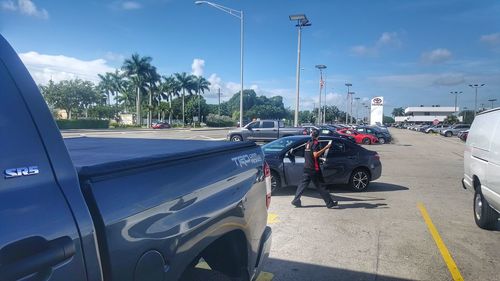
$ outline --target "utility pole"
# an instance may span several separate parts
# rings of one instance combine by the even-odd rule
[[[349,98],[350,88],[352,85],[351,83],[345,83],[345,86],[347,86],[347,90],[346,105],[346,113],[345,122],[347,126],[348,123],[348,102]]]
[[[322,118],[321,109],[321,99],[323,84],[323,77],[322,72],[323,74],[323,69],[325,69],[327,68],[326,65],[316,65],[315,67],[319,69],[320,73],[320,85],[319,98],[318,115],[318,121],[317,125],[320,125],[321,123],[321,116]]]
[[[478,92],[478,88],[485,86],[485,84],[469,84],[469,87],[474,88],[475,88],[475,102],[474,115],[474,119],[477,113],[477,100]]]
[[[352,104],[353,100],[352,95],[356,94],[353,92],[351,92],[349,93],[350,97],[350,122],[351,126],[353,122],[352,120],[353,118],[352,109]]]
[[[455,95],[455,110],[454,108],[455,115],[457,112],[457,100],[458,94],[461,94],[462,92],[463,91],[457,92],[459,91],[451,91],[450,93],[454,95]]]
[[[355,98],[356,102],[356,123],[360,122],[359,121],[359,117],[358,113],[359,103],[360,98],[358,97]]]
[[[326,79],[326,78],[325,76],[324,85],[324,105],[323,109],[324,107],[323,114],[323,123],[326,123],[326,118],[327,102],[326,98],[327,94]]]
[[[220,107],[221,101],[220,99],[221,95],[220,88],[218,90],[218,113],[219,117],[221,115],[220,111]]]

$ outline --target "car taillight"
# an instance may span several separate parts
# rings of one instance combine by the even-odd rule
[[[380,160],[380,157],[378,153],[376,153],[372,156],[377,160]]]
[[[269,166],[265,161],[263,167],[264,172],[266,189],[266,207],[268,210],[271,202],[271,189],[272,191],[271,184],[271,172]]]

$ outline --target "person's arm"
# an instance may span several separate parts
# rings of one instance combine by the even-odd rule
[[[324,148],[323,148],[320,150],[316,152],[313,152],[314,159],[315,158],[319,158],[325,151],[331,147],[331,144],[326,145]]]

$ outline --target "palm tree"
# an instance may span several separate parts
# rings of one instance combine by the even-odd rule
[[[112,88],[115,96],[117,96],[121,94],[126,88],[126,81],[123,79],[124,77],[122,73],[120,73],[118,69],[115,69],[115,72],[110,74],[112,82]],[[115,105],[117,103],[116,99],[115,101]]]
[[[148,125],[147,123],[148,128],[150,128],[152,124],[152,120],[153,100],[153,95],[158,92],[159,88],[158,84],[160,81],[161,77],[157,72],[156,67],[152,66],[151,67],[146,74],[146,87],[148,91],[149,96],[148,111]]]
[[[104,75],[98,74],[99,79],[100,77],[100,81],[98,85],[98,90],[105,93],[107,97],[107,104],[110,105],[110,95],[114,94],[114,87],[113,83],[114,83],[112,75],[114,75],[112,73],[108,72],[107,71]]]
[[[125,60],[122,66],[122,69],[127,77],[131,80],[137,90],[136,108],[137,120],[137,124],[140,125],[142,124],[141,109],[141,90],[146,82],[146,77],[148,73],[152,68],[151,64],[152,58],[148,56],[142,57],[139,54],[135,53],[130,58]]]
[[[161,87],[160,89],[161,93],[160,96],[160,100],[163,99],[168,100],[169,104],[169,124],[171,124],[172,120],[172,100],[174,96],[179,97],[179,94],[181,90],[180,83],[176,80],[174,76],[171,76],[167,77],[163,76],[163,83],[161,83]]]
[[[186,90],[190,96],[191,94],[192,96],[192,92],[194,89],[194,77],[193,75],[189,75],[185,72],[181,72],[183,73],[175,73],[174,75],[176,80],[178,81],[180,89],[182,90],[182,108],[183,128],[185,125],[185,96]]]
[[[194,80],[197,89],[198,97],[198,119],[201,124],[200,108],[200,104],[201,94],[205,94],[205,90],[210,91],[209,85],[210,87],[211,83],[203,77],[201,76],[194,76],[195,78],[195,82]]]

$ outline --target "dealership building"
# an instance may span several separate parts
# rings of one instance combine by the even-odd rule
[[[406,116],[399,116],[395,117],[395,122],[426,123],[432,122],[436,120],[443,122],[447,116],[452,115],[456,112],[458,112],[459,108],[452,107],[430,106],[432,107],[424,106],[418,107],[407,107],[404,112]],[[458,118],[461,119],[461,117]]]

